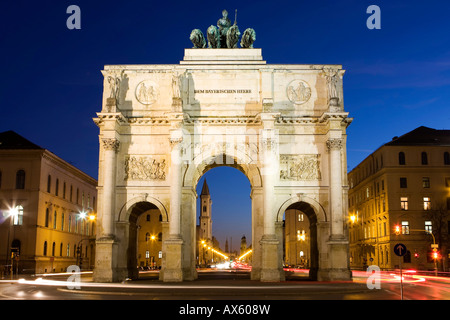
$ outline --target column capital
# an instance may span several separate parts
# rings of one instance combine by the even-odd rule
[[[326,141],[326,144],[329,151],[334,150],[341,150],[343,146],[343,139],[337,138],[331,138]]]
[[[120,145],[120,141],[114,138],[104,138],[102,139],[103,147],[106,150],[112,150],[116,152],[118,151]]]

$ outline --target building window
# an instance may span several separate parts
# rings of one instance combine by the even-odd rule
[[[405,235],[409,235],[410,233],[409,225],[409,221],[403,221],[401,222],[402,230],[402,234]]]
[[[46,209],[45,218],[45,222],[44,226],[47,227],[49,226],[49,208]]]
[[[67,244],[66,251],[66,256],[69,257],[70,255],[70,244]]]
[[[408,210],[408,198],[406,197],[401,197],[401,210]]]
[[[449,152],[445,152],[444,155],[444,165],[450,165],[450,154]]]
[[[150,258],[150,254],[148,250],[146,250],[145,254],[145,258],[148,259]]]
[[[53,229],[56,229],[57,225],[57,213],[58,212],[54,211],[54,215],[53,219],[54,217],[53,224]]]
[[[422,180],[422,184],[423,188],[430,188],[430,178],[428,177],[423,177]]]
[[[400,180],[400,188],[407,188],[407,178],[405,177],[401,177]]]
[[[422,165],[427,165],[428,163],[428,159],[427,154],[426,152],[422,152],[421,155],[421,161]]]
[[[399,152],[399,165],[404,165],[406,164],[405,157],[405,153],[403,152]]]
[[[298,214],[298,221],[300,222],[304,221],[304,217],[303,214]]]
[[[23,170],[18,170],[16,174],[16,189],[25,189],[25,171]]]
[[[66,182],[64,182],[63,185],[63,197],[65,200],[66,196]]]
[[[61,230],[64,231],[64,212],[62,213],[61,222]]]
[[[71,232],[72,220],[72,216],[73,215],[69,214],[68,221],[68,232]]]
[[[20,205],[14,208],[15,213],[14,211],[13,221],[13,225],[22,225],[23,223],[23,207]]]
[[[147,214],[146,217],[146,221],[148,221],[149,223],[150,219],[150,214]]]
[[[47,192],[50,193],[51,189],[51,175],[48,175],[47,186]]]
[[[52,256],[55,256],[55,249],[56,245],[54,241],[52,244]]]
[[[429,232],[427,233],[432,233],[432,221],[425,221],[425,231]]]
[[[59,179],[56,179],[55,188],[55,195],[58,196],[59,190]]]
[[[431,210],[431,201],[430,197],[423,197],[423,204],[424,210]]]
[[[43,255],[46,256],[47,254],[47,241],[44,242],[43,251]]]

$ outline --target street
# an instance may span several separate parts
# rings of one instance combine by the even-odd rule
[[[236,270],[199,270],[197,281],[176,283],[164,283],[158,280],[158,273],[154,271],[141,272],[139,280],[129,281],[122,283],[93,283],[89,272],[81,274],[78,279],[71,274],[58,274],[15,280],[1,280],[0,285],[0,299],[5,300],[181,300],[220,300],[224,301],[237,300],[350,300],[401,300],[400,278],[398,274],[390,272],[381,272],[379,279],[380,288],[369,289],[367,284],[368,280],[367,272],[353,271],[353,281],[325,282],[309,281],[301,271],[291,271],[287,273],[286,281],[279,283],[264,283],[250,280],[249,272]],[[450,277],[438,277],[405,272],[403,279],[403,300],[450,300]]]

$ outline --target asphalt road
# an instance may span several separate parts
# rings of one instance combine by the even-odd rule
[[[40,278],[34,277],[13,282],[6,280],[0,281],[0,299],[5,300],[106,300],[203,301],[282,301],[315,300],[398,300],[402,298],[399,278],[394,274],[383,274],[380,280],[380,288],[369,289],[367,285],[367,275],[363,272],[354,272],[353,281],[331,282],[308,281],[302,274],[290,273],[286,281],[278,283],[264,283],[250,280],[249,272],[239,271],[208,271],[199,273],[199,277],[196,281],[177,283],[164,283],[158,280],[158,274],[154,272],[142,273],[140,279],[116,284],[107,284],[93,283],[89,273],[81,275],[80,287],[70,288],[76,283],[68,281],[70,276],[66,274],[50,276]],[[403,300],[450,300],[450,278],[440,277],[425,277],[413,275],[403,278]]]

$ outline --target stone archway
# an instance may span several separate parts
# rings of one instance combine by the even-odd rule
[[[318,235],[317,225],[318,223],[318,216],[315,211],[313,207],[307,202],[302,201],[298,201],[290,204],[285,210],[284,212],[294,209],[294,212],[300,212],[306,216],[308,220],[309,224],[309,229],[306,234],[307,234],[309,245],[308,267],[309,271],[309,278],[312,280],[317,280],[318,271],[320,267],[319,264],[319,248],[318,243],[320,235]],[[290,226],[286,223],[285,227],[290,227],[292,228],[295,223],[294,219],[290,219]],[[287,246],[286,240],[287,242],[286,236],[283,240]],[[299,239],[295,239],[296,241]]]
[[[306,211],[317,218],[317,279],[322,280],[350,279],[346,229],[347,194],[348,186],[346,175],[346,129],[352,120],[344,110],[342,80],[345,70],[339,65],[268,65],[262,58],[261,49],[205,49],[185,49],[185,59],[178,65],[123,65],[105,66],[103,103],[101,111],[94,120],[100,130],[99,138],[98,221],[94,280],[103,282],[120,281],[128,277],[132,254],[127,254],[135,216],[147,207],[139,202],[148,202],[157,207],[164,218],[166,231],[163,241],[163,262],[160,279],[169,282],[196,279],[195,250],[196,184],[203,173],[218,164],[233,166],[245,174],[252,186],[252,210],[255,252],[252,279],[263,281],[279,281],[283,279],[280,238],[278,234],[281,214],[291,205]]]
[[[214,153],[209,153],[201,154],[195,159],[194,164],[188,167],[184,176],[183,186],[189,190],[196,190],[200,178],[208,171],[214,168],[224,166],[232,167],[242,172],[249,182],[251,187],[252,244],[252,267],[251,278],[259,280],[261,277],[261,247],[260,242],[262,239],[264,232],[263,228],[264,224],[264,212],[262,196],[262,178],[257,164],[250,161],[245,153],[236,153],[230,155],[220,152]],[[192,208],[192,212],[196,214],[196,195],[189,193],[190,197],[187,196],[183,197],[183,201],[182,208]],[[196,223],[193,219],[189,220],[195,222],[190,225],[184,223],[185,229],[182,234],[195,233]],[[192,252],[185,252],[185,254],[192,256]],[[194,246],[188,250],[196,250]],[[196,261],[189,261],[190,265]]]

